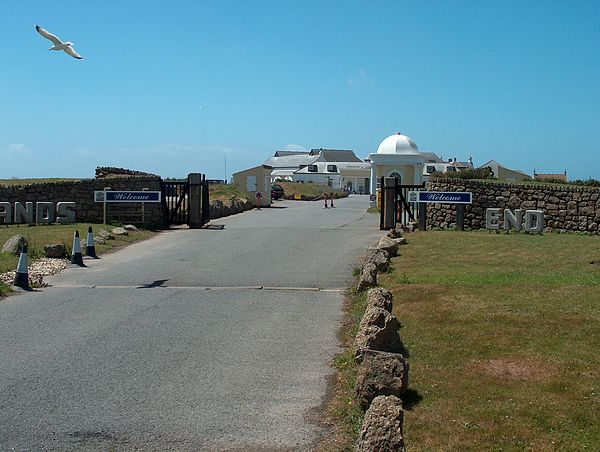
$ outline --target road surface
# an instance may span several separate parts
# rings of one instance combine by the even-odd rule
[[[326,431],[316,420],[326,392],[331,359],[338,350],[335,334],[340,322],[343,289],[352,278],[350,273],[365,247],[374,243],[380,235],[377,215],[367,214],[368,196],[357,196],[337,201],[335,209],[322,209],[320,202],[277,201],[276,208],[257,210],[213,221],[209,230],[171,230],[93,262],[86,260],[87,268],[74,267],[48,279],[50,287],[0,300],[0,450],[134,450],[309,450]]]

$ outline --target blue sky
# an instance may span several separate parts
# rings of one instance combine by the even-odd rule
[[[212,178],[224,178],[226,158],[228,179],[232,172],[260,164],[277,149],[351,148],[362,158],[375,151],[381,140],[398,130],[410,136],[421,149],[465,161],[471,155],[477,166],[492,158],[507,166],[529,172],[568,172],[569,178],[600,177],[600,5],[598,1],[322,1],[105,1],[101,2],[0,0],[0,177],[93,177],[95,166],[117,166],[153,172],[169,178],[202,171]],[[61,52],[49,52],[50,43],[34,31],[36,23],[70,42],[85,59],[78,61]]]

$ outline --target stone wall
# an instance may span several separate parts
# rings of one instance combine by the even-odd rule
[[[593,234],[598,234],[600,219],[600,189],[591,187],[567,187],[548,185],[500,183],[453,179],[434,179],[429,181],[427,191],[460,191],[473,193],[473,204],[465,207],[465,229],[485,229],[485,209],[490,208],[500,208],[503,213],[504,208],[528,210],[543,210],[546,230],[587,232]],[[427,228],[453,228],[456,222],[456,206],[448,204],[429,204],[427,210]]]
[[[109,187],[113,190],[141,190],[146,188],[152,191],[161,191],[161,177],[153,175],[130,175],[112,176],[108,175],[100,179],[86,179],[78,181],[54,182],[16,186],[0,186],[0,201],[25,203],[26,202],[75,202],[76,218],[78,222],[84,222],[101,223],[103,219],[103,204],[94,202],[94,191]],[[142,224],[141,203],[109,203],[108,208],[107,222],[114,221],[124,223]],[[161,203],[146,203],[144,207],[144,223],[146,227],[159,228],[165,226],[163,210]],[[4,221],[0,217],[0,222]]]

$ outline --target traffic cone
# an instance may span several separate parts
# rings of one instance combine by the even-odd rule
[[[81,245],[80,240],[79,233],[76,229],[74,236],[72,251],[71,263],[74,264],[81,266],[84,266],[81,250]]]
[[[323,208],[328,208],[328,200],[327,193],[324,193],[324,204]]]
[[[334,203],[333,193],[330,193],[330,206],[331,208],[335,208]]]
[[[14,286],[16,286],[26,290],[31,290],[29,285],[28,270],[28,247],[26,243],[22,247],[19,259],[14,282]]]
[[[86,243],[86,255],[90,257],[95,259],[99,259],[99,258],[96,254],[93,236],[92,227],[90,226],[88,230],[87,238]]]

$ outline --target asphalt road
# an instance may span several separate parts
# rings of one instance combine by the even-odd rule
[[[47,280],[53,287],[0,300],[0,450],[203,450],[308,450],[327,431],[317,421],[330,373],[329,363],[338,349],[335,333],[341,316],[342,290],[351,279],[351,270],[364,249],[379,238],[377,215],[367,214],[368,196],[358,196],[337,201],[337,208],[324,210],[319,202],[276,202],[277,208],[256,210],[211,222],[212,230],[171,230],[96,261],[86,261],[88,268],[72,268]]]

